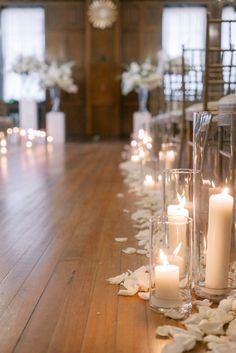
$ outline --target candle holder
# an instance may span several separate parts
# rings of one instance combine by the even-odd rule
[[[141,169],[142,167],[141,174],[141,187],[145,193],[146,192],[147,192],[155,190],[160,182],[161,177],[158,173],[158,159],[154,156],[150,154],[149,156],[142,160]]]
[[[173,143],[162,143],[161,146],[161,148],[158,154],[159,160],[159,167],[160,171],[163,171],[167,169],[172,169],[176,167],[178,152],[178,148],[177,144]]]
[[[195,270],[193,274],[194,286],[196,295],[202,298],[207,298],[215,302],[219,302],[223,298],[234,293],[236,286],[236,255],[234,217],[234,200],[232,196],[233,190],[231,182],[231,172],[230,168],[225,167],[222,174],[222,165],[219,169],[219,158],[218,127],[217,118],[206,112],[202,114],[195,114],[194,121],[193,151],[194,167],[200,169],[200,177],[198,180],[198,184],[195,189],[196,225],[194,234],[193,259],[193,267]]]
[[[178,314],[187,314],[191,309],[191,265],[192,243],[191,239],[192,227],[192,221],[190,217],[176,216],[161,216],[157,217],[153,217],[150,222],[150,255],[149,259],[150,263],[150,307],[155,310],[164,313],[171,309]]]
[[[163,215],[181,215],[187,217],[191,217],[194,223],[195,218],[194,197],[194,189],[198,179],[199,175],[199,171],[191,169],[170,169],[172,170],[167,170],[162,173],[163,179]]]

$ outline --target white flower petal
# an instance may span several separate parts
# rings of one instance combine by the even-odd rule
[[[139,292],[138,295],[141,299],[145,300],[149,300],[150,296],[150,292]]]
[[[234,320],[230,322],[228,327],[226,331],[226,335],[232,340],[236,341],[236,319],[234,319]]]
[[[111,284],[120,284],[122,282],[128,277],[129,273],[128,272],[124,272],[126,273],[123,273],[117,276],[109,278],[106,280]]]
[[[136,249],[132,247],[127,247],[126,249],[122,249],[122,252],[126,254],[132,254],[136,253]]]
[[[140,255],[146,255],[148,253],[147,250],[143,249],[139,249],[135,252]]]
[[[176,320],[183,319],[185,315],[184,313],[180,313],[173,309],[169,309],[171,310],[166,311],[164,315],[169,318],[176,319]]]
[[[114,241],[119,242],[125,242],[129,239],[126,237],[118,237],[114,239],[116,240]]]
[[[224,323],[216,321],[211,321],[204,319],[199,323],[199,327],[205,334],[209,335],[213,334],[218,335],[224,334],[224,328],[223,330]]]
[[[158,326],[156,330],[156,335],[163,336],[170,336],[174,337],[176,335],[181,333],[185,334],[186,332],[187,331],[181,328],[169,325],[165,325],[163,326]]]
[[[134,286],[136,287],[132,287],[128,289],[121,289],[118,291],[118,295],[125,296],[131,296],[135,295],[138,291],[138,286]]]

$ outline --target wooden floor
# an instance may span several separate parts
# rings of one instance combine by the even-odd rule
[[[33,150],[10,149],[7,157],[0,157],[0,328],[0,353],[159,353],[166,341],[155,339],[155,329],[158,324],[171,324],[174,320],[167,320],[150,310],[148,304],[137,297],[128,298],[117,296],[118,287],[107,284],[106,279],[129,269],[135,269],[141,265],[145,257],[138,255],[127,255],[120,252],[124,245],[114,242],[114,236],[129,236],[129,245],[136,245],[133,236],[135,231],[130,220],[130,215],[124,214],[123,209],[135,210],[135,196],[127,192],[118,167],[123,144],[118,142],[91,144],[70,144],[65,147],[50,147],[40,146]],[[116,193],[125,193],[125,198],[117,198]]]

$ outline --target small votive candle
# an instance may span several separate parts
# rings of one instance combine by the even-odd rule
[[[179,291],[179,267],[176,265],[170,265],[163,251],[160,248],[160,257],[163,263],[162,265],[156,265],[154,269],[155,273],[156,296],[159,299],[176,300],[178,299]]]

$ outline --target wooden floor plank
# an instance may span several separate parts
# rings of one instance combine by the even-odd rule
[[[148,304],[137,297],[127,298],[117,296],[118,286],[109,285],[105,279],[119,274],[129,269],[134,270],[149,261],[145,256],[124,254],[121,250],[127,246],[138,246],[134,236],[136,231],[132,226],[129,214],[123,212],[123,209],[136,210],[137,197],[127,192],[127,187],[124,183],[118,166],[123,146],[122,142],[105,142],[99,143],[68,144],[64,146],[43,146],[27,151],[16,147],[8,152],[8,156],[0,157],[0,297],[0,353],[160,353],[162,347],[167,341],[154,338],[156,325],[172,322],[151,311]],[[116,243],[114,238],[120,236],[128,237],[128,243]],[[124,198],[117,198],[116,193],[124,193]],[[204,352],[201,347],[195,352]]]

